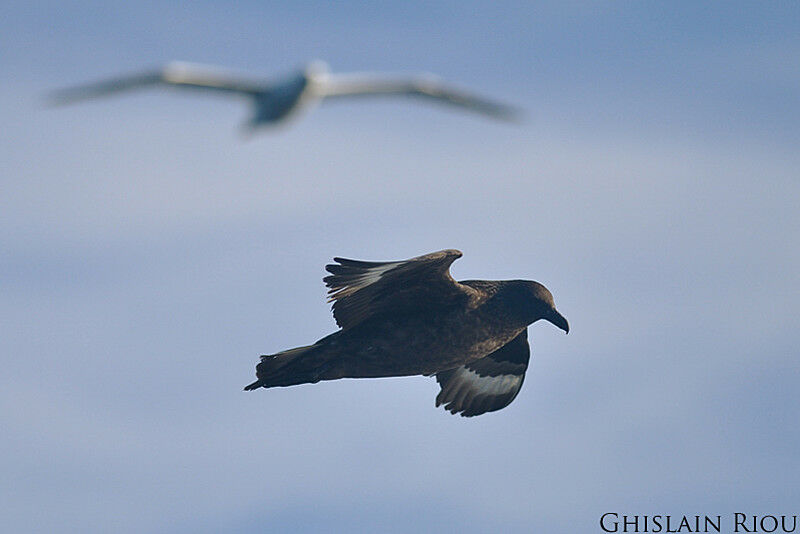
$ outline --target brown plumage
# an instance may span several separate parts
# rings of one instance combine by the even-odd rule
[[[332,274],[325,277],[335,320],[341,329],[311,345],[263,356],[256,368],[257,381],[247,386],[245,390],[292,385],[344,378],[365,378],[422,375],[435,375],[441,389],[435,403],[454,413],[472,416],[504,408],[515,398],[522,385],[530,354],[526,326],[542,318],[568,332],[568,322],[555,308],[551,293],[540,283],[524,280],[494,281],[472,280],[457,282],[450,275],[449,266],[463,254],[456,250],[444,250],[403,261],[387,262],[369,262],[338,258],[325,269]]]

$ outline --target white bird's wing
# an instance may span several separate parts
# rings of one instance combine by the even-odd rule
[[[317,84],[316,91],[319,96],[328,97],[362,96],[367,95],[409,95],[429,98],[436,102],[448,104],[488,115],[498,119],[511,120],[518,119],[522,114],[518,108],[475,95],[447,84],[435,75],[420,75],[402,78],[402,77],[391,78],[373,74],[354,74],[352,75],[328,75]]]
[[[229,72],[219,68],[183,62],[172,62],[160,69],[101,81],[55,91],[49,95],[49,100],[54,104],[65,104],[149,86],[161,85],[217,91],[254,96],[264,92],[267,88],[266,84],[244,79],[233,75]]]

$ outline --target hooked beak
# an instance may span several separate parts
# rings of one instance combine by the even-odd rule
[[[550,313],[545,319],[564,331],[567,335],[569,332],[569,325],[567,319],[554,309]]]

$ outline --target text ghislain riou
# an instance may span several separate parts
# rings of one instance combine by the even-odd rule
[[[600,527],[603,532],[614,533],[716,533],[726,532],[745,533],[789,533],[798,532],[798,515],[754,515],[742,513],[733,513],[728,519],[729,523],[725,524],[721,515],[712,516],[634,515],[625,515],[614,512],[606,512],[600,518]]]

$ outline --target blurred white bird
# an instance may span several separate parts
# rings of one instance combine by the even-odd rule
[[[399,77],[366,73],[331,74],[325,62],[315,60],[301,70],[283,79],[272,82],[242,78],[220,68],[184,62],[172,62],[160,69],[59,90],[50,94],[50,102],[58,105],[71,103],[137,88],[159,85],[215,91],[247,97],[253,105],[253,113],[243,126],[249,131],[264,125],[281,122],[325,98],[376,95],[407,95],[425,97],[438,102],[481,113],[497,119],[512,120],[519,117],[519,111],[511,106],[489,100],[449,86],[435,75],[423,74]]]

